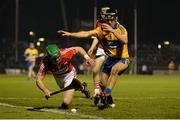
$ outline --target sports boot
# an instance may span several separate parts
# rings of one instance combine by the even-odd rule
[[[96,94],[94,98],[94,104],[97,105],[98,104],[100,99],[100,95],[98,94]]]
[[[85,94],[86,98],[90,98],[90,93],[88,89],[87,88],[87,84],[88,83],[84,82],[80,85],[82,86],[81,92]]]

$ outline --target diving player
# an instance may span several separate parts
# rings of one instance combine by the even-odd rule
[[[36,83],[39,89],[43,92],[46,97],[51,97],[50,93],[51,94],[52,93],[45,85],[43,81],[47,72],[51,72],[53,75],[55,79],[57,84],[61,89],[65,88],[69,86],[72,86],[72,89],[70,89],[64,92],[63,101],[61,108],[65,109],[69,108],[73,98],[75,89],[76,90],[79,90],[86,95],[87,98],[91,97],[90,96],[90,94],[86,87],[87,87],[87,83],[85,83],[81,84],[79,80],[76,79],[76,71],[74,67],[71,62],[71,59],[78,53],[82,56],[83,56],[86,61],[86,62],[88,65],[92,65],[94,64],[94,60],[90,58],[82,47],[78,47],[62,48],[60,50],[56,44],[51,44],[46,47],[46,51],[47,55],[43,58],[40,64],[39,71],[38,71]]]

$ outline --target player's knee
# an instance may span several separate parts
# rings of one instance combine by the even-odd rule
[[[97,73],[101,70],[99,68],[95,67],[92,69],[93,73]]]
[[[113,67],[111,71],[111,75],[118,75],[119,69],[117,67]]]
[[[80,90],[81,88],[81,82],[77,79],[73,79],[72,83],[71,83],[74,89],[76,90]]]

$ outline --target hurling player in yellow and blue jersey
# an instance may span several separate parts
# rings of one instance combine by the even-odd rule
[[[106,107],[110,107],[113,103],[112,95],[111,94],[114,87],[117,81],[117,76],[124,72],[127,68],[129,64],[129,59],[128,48],[127,43],[128,45],[128,36],[126,28],[124,26],[120,24],[118,28],[116,26],[118,18],[118,14],[116,9],[110,8],[103,14],[101,14],[101,26],[89,31],[71,32],[60,30],[58,32],[60,35],[65,36],[80,38],[90,37],[93,36],[97,37],[103,48],[105,52],[108,57],[105,61],[102,70],[101,80],[102,86],[102,92],[100,95],[101,101],[104,105],[105,109]]]
[[[28,71],[28,75],[27,79],[29,80],[36,77],[36,75],[33,69],[34,69],[35,65],[36,59],[38,56],[38,51],[35,47],[34,43],[30,43],[28,48],[25,50],[24,54],[25,60],[27,63]]]

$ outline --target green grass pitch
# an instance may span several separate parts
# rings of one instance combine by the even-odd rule
[[[77,113],[73,113],[69,110],[59,110],[58,107],[62,101],[62,93],[56,95],[51,98],[47,101],[44,97],[40,90],[36,86],[35,81],[27,81],[25,75],[0,75],[0,119],[77,119],[116,119],[180,119],[180,76],[174,76],[166,75],[157,76],[129,75],[123,75],[118,77],[118,81],[112,93],[116,107],[114,108],[102,110],[98,110],[96,106],[93,105],[93,100],[85,98],[81,92],[77,91],[72,102],[71,108],[77,108]],[[56,84],[54,79],[53,79],[52,75],[47,75],[45,80],[45,84],[53,91],[57,90],[59,89]],[[92,76],[78,75],[78,79],[81,81],[87,81],[89,90],[92,92],[93,90]]]

